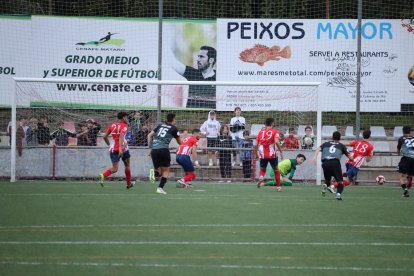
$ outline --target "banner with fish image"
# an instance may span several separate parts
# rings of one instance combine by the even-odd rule
[[[318,91],[319,105],[322,111],[355,111],[356,105],[357,63],[357,20],[279,19],[218,19],[217,24],[217,81],[258,82],[321,82]],[[361,112],[399,112],[414,104],[414,77],[410,77],[410,72],[414,70],[414,32],[409,27],[411,23],[406,20],[382,20],[362,20],[361,97]],[[238,105],[244,110],[291,110],[304,111],[317,109],[317,103],[309,101],[308,94],[312,88],[300,87],[217,87],[217,110],[232,110]],[[293,95],[304,95],[298,98]]]

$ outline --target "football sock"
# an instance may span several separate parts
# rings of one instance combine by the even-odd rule
[[[259,176],[263,178],[266,172],[266,169],[260,168],[260,171]]]
[[[125,172],[126,180],[127,185],[130,186],[131,184],[131,172],[130,168],[125,168]]]
[[[165,185],[167,181],[167,178],[163,177],[162,176],[158,187],[163,188]]]
[[[274,173],[275,173],[276,183],[278,187],[281,186],[280,179],[280,172],[277,170],[275,170]]]
[[[346,181],[348,180],[343,180],[342,183],[344,186],[348,186],[350,182]]]
[[[407,179],[407,188],[411,188],[412,186],[412,176],[408,176]]]
[[[154,175],[156,177],[160,177],[161,176],[158,170],[155,170]]]
[[[185,182],[187,182],[193,180],[195,178],[195,174],[191,172],[187,172],[189,173],[186,173],[185,177],[183,178]]]
[[[105,178],[106,178],[112,174],[111,170],[107,169],[109,170],[106,170],[103,174]]]
[[[343,194],[342,193],[344,189],[344,185],[342,183],[338,183],[337,189],[337,193]]]

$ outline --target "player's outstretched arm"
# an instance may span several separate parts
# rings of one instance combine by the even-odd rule
[[[315,151],[314,156],[312,158],[312,164],[315,165],[317,164],[317,158],[321,150],[321,146],[319,146]]]
[[[105,133],[103,137],[103,139],[108,146],[110,145],[109,138],[108,139],[109,134],[107,133]]]

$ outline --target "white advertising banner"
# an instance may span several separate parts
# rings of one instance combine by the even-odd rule
[[[30,17],[4,16],[6,17],[0,17],[0,31],[2,38],[0,41],[0,106],[10,106],[12,103],[12,93],[15,90],[13,77],[22,76],[27,76],[27,70],[30,58],[30,53],[28,50],[31,44],[30,22]]]
[[[53,17],[32,16],[33,57],[29,66],[31,68],[30,77],[45,78],[79,78],[119,80],[154,80],[158,78],[157,73],[158,23],[154,21],[136,20]],[[49,101],[68,102],[72,103],[87,104],[98,107],[105,105],[110,107],[135,106],[155,107],[157,102],[156,95],[156,86],[121,84],[110,84],[57,83],[47,85],[46,93],[41,94]]]
[[[228,81],[321,82],[318,93],[319,103],[323,111],[355,111],[355,103],[357,76],[357,20],[353,20],[247,19],[219,19],[217,23],[217,43],[218,47],[217,68],[217,80]],[[414,72],[410,78],[414,63],[414,34],[405,20],[362,20],[361,111],[384,112],[399,112],[404,104],[414,104]],[[260,108],[279,110],[289,110],[289,106],[282,100],[269,101],[273,89],[266,89],[226,88],[217,88],[217,94],[223,95],[224,99],[218,103],[218,109],[228,110],[235,106],[241,106],[243,110],[256,110]],[[295,87],[289,87],[283,93],[297,92]],[[314,109],[304,103],[303,110]]]

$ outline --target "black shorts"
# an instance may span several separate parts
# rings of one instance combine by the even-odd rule
[[[217,143],[218,139],[216,138],[211,138],[207,137],[207,147],[217,147]]]
[[[278,157],[274,157],[276,158],[270,158],[260,159],[260,168],[265,169],[266,169],[268,163],[270,163],[271,166],[273,170],[277,169],[278,161]]]
[[[403,156],[400,161],[398,165],[398,172],[412,176],[414,176],[414,158]]]
[[[341,165],[340,161],[337,159],[334,159],[330,160],[322,160],[322,166],[324,174],[325,182],[326,184],[330,183],[332,176],[337,181],[343,181],[343,179]]]
[[[171,157],[169,149],[164,148],[162,149],[152,149],[151,154],[151,156],[153,163],[154,168],[157,169],[161,167],[170,167]]]

